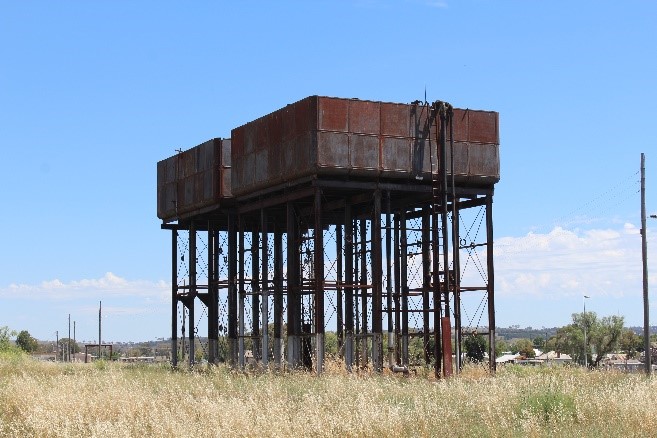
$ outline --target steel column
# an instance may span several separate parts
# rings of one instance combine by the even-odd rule
[[[406,212],[405,210],[400,213],[400,223],[401,239],[400,237],[401,255],[400,260],[401,264],[400,268],[401,274],[401,285],[402,301],[401,305],[402,321],[401,335],[402,339],[402,365],[409,366],[409,333],[408,310],[408,295],[409,291],[408,282],[408,257]]]
[[[260,247],[258,227],[254,223],[251,235],[251,278],[252,332],[252,351],[254,360],[258,363],[261,359],[261,352],[259,343],[261,342],[260,333],[260,286],[259,282],[260,270],[259,259]]]
[[[324,320],[324,253],[323,234],[321,210],[322,202],[322,192],[318,188],[315,192],[314,211],[314,247],[315,289],[315,325],[316,347],[316,372],[319,376],[323,371],[324,365],[324,335],[325,331]]]
[[[287,357],[288,367],[295,368],[299,366],[300,358],[300,350],[299,337],[300,333],[299,278],[299,262],[300,264],[299,249],[298,230],[294,206],[291,202],[287,202],[286,206],[287,226],[287,296],[288,300],[287,305]]]
[[[336,326],[337,338],[338,356],[343,358],[344,338],[344,330],[343,305],[344,293],[343,286],[344,282],[343,277],[343,252],[342,248],[343,242],[343,234],[342,225],[338,224],[335,226],[336,238],[336,268],[337,272],[336,285],[336,316],[337,322]]]
[[[361,325],[360,352],[361,359],[360,367],[365,368],[368,363],[368,340],[367,336],[368,332],[368,316],[367,312],[368,306],[368,299],[367,252],[367,238],[366,219],[362,218],[359,222],[360,232],[360,252],[359,256],[360,266],[360,282],[361,286],[360,293],[360,300],[361,312],[360,319]]]
[[[282,232],[280,226],[276,226],[274,230],[274,277],[273,281],[274,291],[274,313],[273,317],[274,331],[274,345],[273,349],[274,355],[274,363],[278,369],[282,369],[282,357],[284,346],[282,333],[283,303],[283,251]]]
[[[268,251],[269,247],[268,242],[267,216],[264,209],[260,210],[261,228],[261,237],[262,241],[261,246],[261,277],[262,275],[261,288],[262,297],[261,304],[262,334],[261,343],[262,363],[264,367],[267,367],[269,362],[269,332],[268,328],[269,322],[269,268],[268,263],[269,256]]]
[[[229,351],[229,359],[230,365],[234,367],[238,365],[238,330],[238,320],[242,320],[238,316],[238,290],[237,267],[238,256],[237,253],[237,230],[236,217],[234,213],[228,212],[228,229],[227,233],[228,251],[228,329]]]
[[[398,213],[395,213],[394,218],[394,258],[395,262],[394,269],[394,313],[395,319],[394,323],[395,341],[395,363],[399,364],[402,363],[401,358],[401,304],[400,300],[401,296],[401,265],[400,242],[400,218]]]
[[[386,204],[385,208],[386,212],[385,217],[385,224],[386,236],[385,240],[386,262],[386,298],[387,334],[387,352],[388,366],[391,367],[394,365],[394,349],[395,339],[393,331],[393,317],[392,308],[393,304],[392,289],[393,278],[392,277],[392,238],[391,215],[391,196],[389,190],[386,193]]]
[[[218,356],[218,261],[218,249],[219,245],[218,232],[214,227],[211,221],[208,221],[207,239],[208,263],[207,277],[208,283],[208,300],[207,304],[208,310],[208,357],[207,359],[209,364],[215,364]]]
[[[442,315],[441,277],[440,260],[440,236],[441,232],[438,221],[438,214],[432,211],[431,218],[432,223],[431,226],[432,246],[433,250],[432,267],[433,274],[431,291],[433,296],[434,306],[432,316],[433,314],[434,334],[433,332],[434,346],[433,352],[435,377],[439,377],[441,370],[441,361],[443,348],[441,335],[442,329],[441,317]],[[443,267],[442,273],[447,275],[448,267]]]
[[[238,281],[238,364],[239,368],[244,368],[246,363],[245,362],[245,299],[246,295],[245,284],[245,253],[244,222],[242,217],[238,215],[238,236],[239,252]]]
[[[174,229],[172,231],[171,261],[172,259],[171,271],[172,279],[171,277],[172,290],[171,305],[172,303],[171,338],[171,362],[173,367],[177,367],[178,363],[177,335],[178,325],[178,317],[177,313],[178,305],[178,278],[177,274],[178,262],[177,250],[178,235],[178,231]],[[99,338],[99,345],[101,342]]]
[[[345,258],[345,349],[345,364],[347,371],[351,372],[354,361],[354,264],[354,239],[352,211],[351,205],[346,201],[344,212],[344,223],[345,230],[344,234]]]
[[[189,316],[189,365],[192,366],[195,360],[195,317],[194,312],[196,293],[197,269],[197,262],[196,233],[195,224],[193,221],[190,225],[189,236],[189,286],[187,304],[188,302]]]
[[[458,203],[458,199],[453,199],[452,204],[452,243],[454,282],[453,286],[454,307],[455,347],[455,356],[456,362],[455,367],[455,371],[458,375],[462,368],[462,341],[461,300],[460,281],[461,277],[460,264],[460,224]]]
[[[422,232],[421,237],[422,267],[423,276],[422,289],[422,298],[423,308],[422,312],[423,318],[423,347],[425,364],[430,364],[432,353],[430,349],[430,306],[431,274],[431,223],[432,211],[430,206],[424,206],[422,213]],[[434,303],[434,312],[440,310],[439,303]],[[434,255],[434,259],[438,257],[437,251]]]
[[[491,373],[495,373],[496,369],[495,354],[495,318],[494,295],[494,274],[493,251],[493,227],[492,206],[493,202],[492,195],[486,195],[486,209],[487,259],[488,281],[487,289],[488,299],[488,314],[489,336],[489,368]]]
[[[382,343],[383,339],[382,316],[383,318],[382,305],[383,301],[382,286],[382,247],[381,224],[381,191],[377,189],[374,193],[374,205],[372,221],[371,242],[372,298],[372,359],[374,370],[378,372],[382,371],[383,365],[383,348]]]

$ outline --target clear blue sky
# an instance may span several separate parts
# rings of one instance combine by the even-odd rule
[[[552,326],[568,324],[571,313],[581,310],[583,293],[592,296],[586,307],[603,315],[622,314],[631,325],[642,325],[638,177],[640,152],[647,153],[648,213],[657,213],[657,109],[657,3],[646,1],[555,1],[551,2],[424,0],[347,0],[343,1],[213,2],[7,2],[0,3],[0,131],[1,165],[0,324],[29,331],[39,339],[54,339],[55,330],[64,331],[68,314],[78,322],[78,339],[95,340],[98,300],[107,308],[106,341],[138,340],[169,336],[170,234],[160,230],[156,212],[156,161],[211,138],[230,136],[230,129],[311,94],[400,102],[424,98],[447,100],[456,106],[500,112],[501,180],[496,189],[494,214],[497,256],[497,325]],[[657,291],[657,219],[649,223],[649,254],[652,291]],[[652,298],[652,319],[657,325],[657,298]]]

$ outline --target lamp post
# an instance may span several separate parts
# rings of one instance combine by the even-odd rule
[[[586,318],[586,299],[590,298],[589,296],[585,295],[583,297],[583,312],[584,334],[584,360],[585,368],[588,369],[587,348],[587,339]]]

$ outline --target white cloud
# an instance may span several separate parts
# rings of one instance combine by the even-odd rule
[[[545,234],[531,233],[521,237],[502,237],[495,241],[495,259],[496,293],[511,296],[531,295],[554,298],[591,294],[618,297],[640,294],[642,289],[641,244],[638,230],[634,225],[626,223],[619,229],[595,229],[583,231],[567,230],[557,227]],[[648,233],[649,247],[657,243],[655,237]],[[650,282],[654,284],[657,277],[650,275]],[[480,257],[485,258],[485,254],[480,252]],[[656,269],[653,261],[652,272]]]
[[[63,282],[59,279],[47,280],[37,284],[12,284],[0,289],[0,296],[7,298],[40,300],[44,299],[53,300],[62,300],[99,297],[103,296],[114,297],[132,296],[137,297],[149,297],[161,300],[168,300],[170,296],[170,285],[163,281],[129,280],[118,276],[108,271],[104,276],[94,279],[73,280],[69,282]]]

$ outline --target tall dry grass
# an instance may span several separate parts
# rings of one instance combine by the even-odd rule
[[[438,381],[424,375],[405,377],[399,375],[349,374],[332,365],[324,376],[318,377],[303,373],[237,373],[221,367],[192,371],[174,371],[164,366],[124,365],[105,363],[68,365],[36,362],[24,357],[0,358],[0,436],[90,436],[376,436],[589,436],[613,435],[654,436],[657,432],[657,380],[635,375],[552,368],[532,369],[513,367],[501,370],[496,377],[489,377],[479,368],[468,369],[461,377]]]

